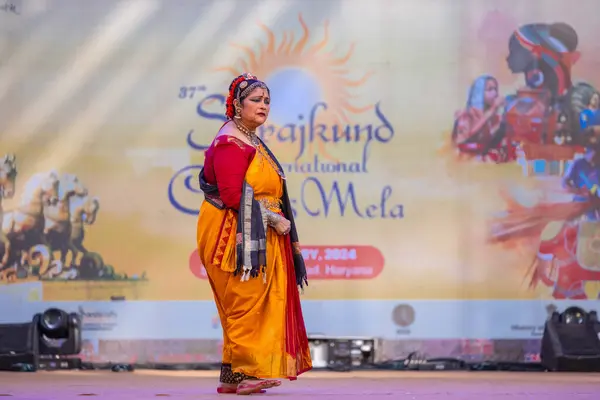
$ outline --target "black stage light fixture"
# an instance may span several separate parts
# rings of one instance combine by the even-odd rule
[[[80,316],[76,313],[68,313],[60,309],[54,308],[50,308],[43,312],[35,315],[32,322],[38,326],[39,338],[39,355],[75,355],[80,353],[82,344],[81,333],[81,321]]]
[[[553,371],[600,372],[600,327],[596,310],[588,312],[579,307],[569,307],[561,313],[554,311],[546,322],[542,339],[541,358],[541,365],[548,370]]]
[[[68,313],[63,310],[56,308],[50,308],[43,312],[35,315],[32,322],[37,328],[38,335],[37,342],[38,347],[39,369],[69,369],[78,368],[81,363],[80,359],[71,357],[80,354],[82,346],[82,326],[80,316],[76,313]]]

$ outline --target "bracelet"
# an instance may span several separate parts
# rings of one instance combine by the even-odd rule
[[[261,210],[263,217],[263,221],[269,226],[273,227],[282,220],[282,216],[274,212],[269,210],[261,204]]]
[[[266,214],[267,223],[268,225],[273,227],[279,223],[282,219],[280,215],[269,210],[266,210],[265,214]]]

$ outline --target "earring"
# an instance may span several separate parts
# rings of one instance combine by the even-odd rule
[[[241,115],[241,109],[237,108],[236,107],[236,112],[234,116],[234,118],[239,119],[241,119],[240,113]]]

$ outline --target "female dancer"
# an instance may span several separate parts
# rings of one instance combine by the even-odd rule
[[[312,368],[298,290],[306,284],[306,270],[300,250],[283,171],[276,158],[256,135],[255,130],[266,121],[270,107],[270,92],[266,84],[249,74],[242,74],[231,83],[226,104],[227,122],[223,125],[206,153],[204,167],[200,175],[200,185],[205,195],[205,200],[201,207],[197,225],[197,241],[200,258],[206,269],[214,295],[224,333],[223,354],[219,393],[236,393],[242,395],[260,392],[282,384],[277,378],[293,379]]]

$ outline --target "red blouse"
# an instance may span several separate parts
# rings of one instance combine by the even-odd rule
[[[209,184],[216,184],[219,190],[221,199],[227,208],[238,210],[240,203],[243,183],[247,169],[255,154],[256,150],[242,141],[230,135],[223,135],[216,138],[207,150],[205,154],[204,173],[206,180]]]

